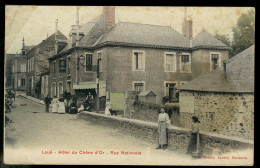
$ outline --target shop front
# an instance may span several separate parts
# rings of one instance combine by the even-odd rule
[[[87,99],[89,98],[93,99],[91,102],[93,106],[92,110],[95,111],[96,109],[97,88],[97,83],[94,81],[90,81],[86,82],[81,82],[77,83],[77,82],[73,84],[73,89],[75,90],[75,94],[77,99],[77,103],[78,107]],[[99,104],[100,111],[104,111],[105,110],[106,98],[106,82],[104,81],[100,81],[99,84],[99,98],[100,106]]]

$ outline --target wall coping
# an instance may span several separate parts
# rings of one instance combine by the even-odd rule
[[[92,112],[83,111],[83,112],[76,114],[78,115],[82,115],[87,114],[95,116],[97,116],[105,118],[109,118],[115,120],[122,121],[126,121],[137,124],[146,126],[158,128],[158,124],[157,123],[153,123],[151,122],[134,119],[126,118],[121,118],[114,116],[112,116],[101,114],[96,113]],[[203,136],[214,137],[214,139],[223,139],[227,140],[236,141],[243,143],[248,143],[246,144],[254,145],[254,140],[249,140],[236,137],[232,136],[229,136],[218,134],[205,131],[200,131],[200,134]],[[189,133],[191,130],[189,129],[175,126],[171,126],[170,125],[169,130],[181,132],[185,133]]]

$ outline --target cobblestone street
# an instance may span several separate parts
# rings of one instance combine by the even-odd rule
[[[161,164],[169,165],[176,164],[194,165],[199,164],[199,160],[193,160],[190,156],[177,153],[167,150],[156,150],[155,148],[158,144],[152,144],[128,135],[116,130],[96,125],[84,120],[77,119],[77,115],[69,114],[64,114],[46,113],[43,105],[36,103],[20,97],[17,97],[15,103],[15,108],[12,108],[12,112],[5,114],[14,122],[7,124],[5,131],[5,155],[4,159],[6,163],[10,162],[20,164],[27,164],[31,163],[40,164],[52,164],[56,163],[65,164],[145,164],[143,165],[152,164],[154,165]],[[131,152],[140,152],[142,155],[122,155],[120,151]],[[205,160],[204,164],[210,164],[213,160]],[[95,154],[96,151],[102,151],[101,154]],[[73,150],[77,152],[77,154],[72,154]]]

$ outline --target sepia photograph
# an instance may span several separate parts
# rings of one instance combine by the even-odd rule
[[[255,50],[255,7],[249,7],[139,6],[48,6],[26,5],[5,5],[4,90],[4,112],[3,164],[10,165],[169,165],[192,166],[252,166],[254,162],[254,138]]]

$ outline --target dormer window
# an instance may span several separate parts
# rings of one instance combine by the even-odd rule
[[[221,60],[220,53],[218,53],[212,52],[210,55],[210,70],[212,70],[216,69],[221,66]]]
[[[27,54],[26,53],[23,49],[22,54],[23,55]]]

